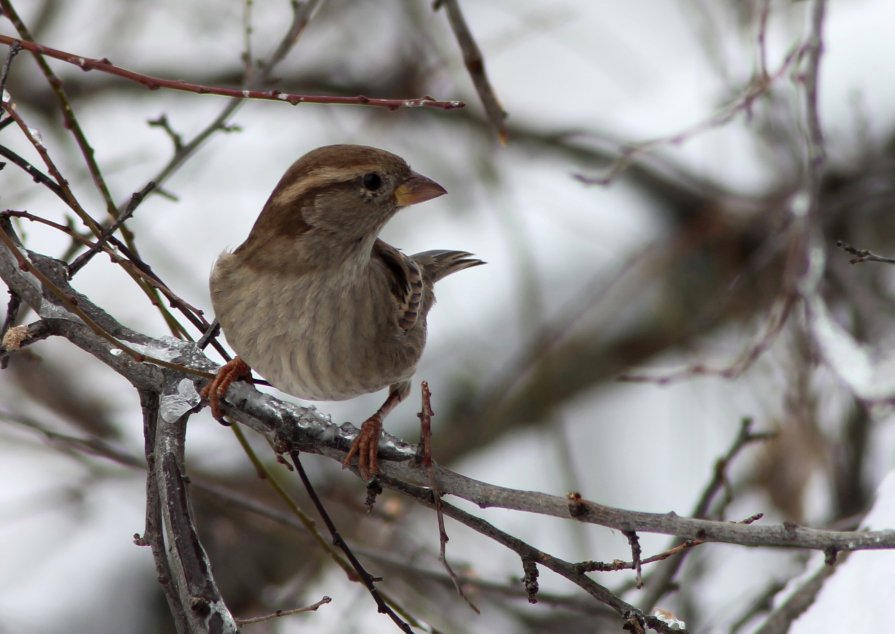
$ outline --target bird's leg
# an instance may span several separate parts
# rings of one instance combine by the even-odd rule
[[[221,409],[221,401],[224,397],[231,383],[237,380],[251,379],[251,369],[238,355],[222,366],[215,377],[201,392],[201,397],[208,400],[213,417],[219,421],[223,422],[223,413]]]
[[[343,468],[349,466],[353,457],[357,455],[358,461],[357,468],[363,480],[369,480],[378,473],[378,447],[383,426],[382,421],[396,406],[406,398],[410,390],[410,382],[403,382],[391,386],[388,396],[381,407],[363,423],[343,462]]]

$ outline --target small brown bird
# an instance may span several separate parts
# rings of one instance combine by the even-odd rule
[[[459,270],[483,264],[466,252],[437,250],[408,256],[376,237],[385,224],[399,209],[443,195],[447,191],[434,181],[416,173],[398,156],[375,148],[352,145],[332,145],[311,151],[292,164],[271,194],[246,241],[231,253],[220,255],[209,278],[213,306],[227,340],[238,356],[221,368],[216,378],[203,391],[216,418],[221,419],[220,401],[233,380],[251,377],[251,367],[281,391],[310,400],[341,400],[390,387],[385,403],[363,424],[345,459],[346,466],[356,454],[360,474],[365,480],[378,472],[377,453],[383,418],[409,394],[412,377],[426,341],[426,317],[435,300],[432,288],[437,281]]]

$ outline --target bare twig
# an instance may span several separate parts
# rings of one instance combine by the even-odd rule
[[[102,250],[105,244],[113,235],[133,214],[137,207],[147,195],[153,191],[156,187],[155,182],[150,181],[143,189],[132,194],[130,201],[125,209],[118,216],[112,224],[105,228],[97,238],[96,242],[84,253],[69,264],[69,276],[73,278],[81,268],[86,265],[95,254]]]
[[[431,393],[427,381],[421,381],[422,406],[418,416],[421,422],[421,462],[428,475],[430,488],[432,492],[439,533],[439,559],[452,581],[459,596],[463,598],[472,610],[478,614],[480,611],[463,590],[457,575],[448,561],[446,555],[446,546],[449,539],[445,527],[442,509],[442,493],[440,489],[434,472],[431,453],[431,419],[434,414],[431,405]]]
[[[699,499],[691,512],[691,516],[701,518],[708,517],[710,506],[719,491],[728,489],[727,485],[728,479],[727,472],[733,460],[744,448],[753,443],[770,439],[772,434],[752,431],[752,418],[746,417],[741,420],[739,431],[725,454],[716,461],[712,478],[703,491]],[[654,607],[671,586],[672,581],[682,566],[687,551],[700,543],[693,540],[687,540],[666,552],[670,555],[677,555],[661,566],[654,569],[647,579],[648,590],[643,603],[647,608]],[[724,506],[731,500],[727,497]],[[680,552],[672,552],[679,548]]]
[[[61,80],[57,77],[39,51],[28,47],[23,42],[33,40],[29,30],[12,5],[11,0],[0,0],[0,7],[15,27],[22,39],[17,40],[4,35],[0,37],[7,39],[3,43],[10,45],[17,41],[21,47],[34,53],[34,58],[51,89],[56,97],[60,112],[64,119],[66,128],[70,130],[76,141],[83,157],[88,170],[105,203],[108,214],[114,218],[117,212],[112,196],[99,167],[95,159],[95,154],[86,137],[80,125],[66,93]],[[124,238],[132,250],[136,251],[131,234],[125,233]],[[97,236],[98,234],[88,221],[88,226]],[[60,182],[60,186],[66,187]]]
[[[0,225],[0,240],[16,259],[20,268],[30,273],[39,280],[42,286],[61,306],[79,319],[91,330],[102,339],[114,346],[113,350],[117,350],[117,356],[124,352],[134,360],[141,363],[149,362],[159,366],[174,369],[205,378],[213,378],[212,374],[182,365],[178,365],[142,352],[135,349],[134,345],[117,338],[102,326],[79,306],[79,299],[73,294],[67,293],[60,288],[58,281],[51,280],[48,276],[31,262],[17,247],[11,235],[12,231],[8,216],[2,216],[0,221],[7,226]]]
[[[148,285],[161,292],[171,305],[177,309],[200,331],[207,331],[212,325],[205,320],[203,311],[193,306],[177,295],[162,282],[149,266],[138,257],[128,251],[126,246],[115,238],[111,236],[108,229],[105,233],[110,245],[102,246],[101,250],[114,262],[126,270],[132,277],[139,278]],[[0,213],[1,216],[20,218],[45,225],[64,233],[74,241],[94,250],[98,243],[89,240],[70,227],[24,211],[7,209]],[[226,350],[215,340],[214,344],[219,353],[226,357]],[[71,267],[69,267],[69,279]]]
[[[796,295],[788,293],[780,301],[764,325],[764,331],[731,362],[723,366],[711,366],[704,363],[696,363],[668,373],[651,375],[634,373],[623,374],[618,377],[618,381],[637,383],[654,383],[658,385],[664,385],[701,376],[716,376],[724,379],[733,380],[739,378],[766,352],[770,349],[788,321],[796,302]]]
[[[501,144],[507,144],[507,131],[505,120],[507,115],[501,106],[486,73],[484,59],[482,54],[467,24],[459,5],[458,0],[436,0],[434,7],[436,11],[443,5],[447,13],[448,19],[462,53],[465,65],[485,110],[488,122],[496,134]]]
[[[341,535],[338,530],[312,485],[301,463],[297,449],[289,452],[293,464],[309,496],[331,535],[333,544],[342,550],[352,566],[358,577],[364,585],[376,603],[380,613],[387,614],[400,629],[408,634],[414,634],[409,624],[402,620],[381,596],[374,583],[382,580],[370,574],[358,560],[347,543]]]
[[[756,101],[767,94],[778,80],[787,75],[804,50],[804,47],[794,47],[784,58],[781,64],[771,76],[765,74],[752,77],[747,85],[742,88],[740,94],[717,112],[675,133],[655,139],[622,145],[618,149],[618,155],[601,175],[595,176],[576,174],[575,178],[585,184],[609,186],[637,160],[644,155],[666,147],[679,145],[705,132],[724,126],[742,114],[749,116]]]
[[[270,614],[256,617],[240,618],[236,619],[237,624],[242,625],[258,623],[282,617],[314,611],[323,605],[328,604],[333,600],[328,596],[323,596],[320,600],[308,606],[298,608],[277,610]]]
[[[837,240],[836,246],[847,253],[854,256],[848,261],[852,264],[867,262],[877,262],[889,264],[895,264],[895,258],[878,255],[867,249],[860,249],[852,246],[841,240]]]
[[[0,154],[11,161],[25,171],[32,179],[35,182],[46,188],[64,201],[65,195],[61,187],[49,177],[28,161],[6,146],[0,145]],[[4,123],[14,121],[12,117],[5,119]]]
[[[639,538],[635,531],[624,531],[623,533],[627,539],[632,553],[632,567],[635,573],[635,587],[639,589],[643,586],[642,575],[642,561],[641,557],[642,553]]]
[[[627,622],[638,624],[642,628],[645,624],[659,632],[670,632],[667,626],[657,618],[645,615],[635,607],[627,603],[603,586],[595,582],[577,568],[575,564],[564,561],[533,547],[487,522],[447,503],[443,503],[443,512],[447,515],[508,548],[516,553],[524,561],[535,562],[552,570],[583,589],[596,599],[613,609]],[[427,489],[389,478],[380,473],[380,477],[386,485],[417,500],[421,504],[434,508],[434,499]]]
[[[12,63],[16,56],[22,49],[22,47],[18,45],[12,45],[9,49],[1,71],[0,72],[0,100],[5,101],[7,100],[8,96],[6,92],[6,86],[10,70]]]
[[[95,236],[99,237],[103,235],[102,226],[84,209],[71,189],[66,178],[62,174],[50,156],[46,147],[35,130],[31,129],[17,111],[9,104],[4,103],[3,107],[19,127],[25,137],[38,153],[45,164],[50,175],[55,182],[56,188],[51,188],[76,214]],[[158,309],[171,331],[175,335],[186,335],[185,329],[162,304],[158,293],[150,286],[145,284],[131,272],[128,272],[143,292]],[[126,235],[124,240],[128,243],[126,249],[122,248],[122,252],[127,254],[130,259],[138,260],[137,251],[133,241]]]

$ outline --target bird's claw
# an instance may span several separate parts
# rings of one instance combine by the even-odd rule
[[[221,402],[233,381],[251,378],[251,368],[238,356],[222,366],[212,381],[205,386],[200,394],[202,399],[208,400],[212,415],[218,421],[225,423],[221,406]]]
[[[363,423],[358,434],[355,438],[343,462],[343,468],[349,467],[353,458],[357,455],[357,468],[363,480],[368,481],[378,473],[378,446],[383,427],[381,416],[375,414]]]

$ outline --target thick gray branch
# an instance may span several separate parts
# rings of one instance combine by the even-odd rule
[[[680,517],[674,513],[646,513],[613,508],[585,500],[572,503],[567,497],[500,487],[468,478],[441,466],[435,466],[435,474],[443,493],[468,500],[483,508],[496,507],[572,519],[624,531],[648,532],[751,546],[789,547],[841,551],[895,548],[895,530],[852,532],[815,529],[789,524],[745,524]],[[176,419],[199,404],[198,390],[205,384],[204,379],[110,353],[110,345],[86,327],[77,317],[55,304],[36,287],[34,278],[20,269],[14,256],[5,248],[0,247],[0,274],[6,283],[43,317],[54,324],[54,331],[95,356],[140,388],[163,393],[160,408],[163,418]],[[267,436],[282,451],[291,449],[324,455],[341,461],[356,432],[352,425],[337,426],[313,407],[300,407],[259,392],[245,382],[231,385],[225,411],[232,418]],[[125,328],[70,287],[54,260],[30,253],[31,261],[55,281],[59,288],[77,298],[79,307],[115,335],[175,362],[206,372],[216,367],[193,344],[171,338],[153,339]],[[386,434],[380,446],[381,470],[385,476],[417,486],[428,487],[428,474],[415,460],[416,447]]]
[[[166,590],[173,614],[184,616],[187,628],[180,634],[190,634],[195,632],[230,633],[239,631],[235,621],[227,608],[213,579],[210,562],[200,542],[195,523],[184,462],[184,444],[188,412],[179,418],[169,418],[159,406],[156,410],[153,470],[147,476],[155,481],[167,544],[167,559],[171,572],[171,587]],[[177,384],[171,383],[160,401],[178,391]]]

